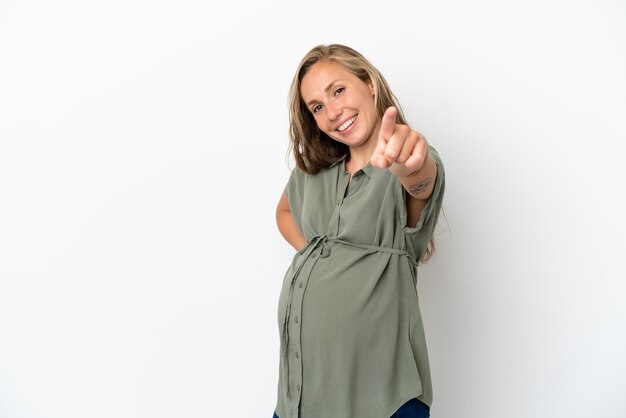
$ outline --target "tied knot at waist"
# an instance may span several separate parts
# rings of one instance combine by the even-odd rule
[[[304,258],[301,264],[319,248],[319,255],[325,257],[329,255],[329,244],[335,243],[350,246],[364,250],[368,253],[372,253],[379,252],[404,256],[408,257],[410,261],[417,265],[417,261],[406,250],[402,250],[390,247],[377,246],[373,245],[359,244],[343,240],[326,235],[315,235],[300,251]]]

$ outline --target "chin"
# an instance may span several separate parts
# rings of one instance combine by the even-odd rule
[[[329,135],[329,137],[336,141],[344,144],[351,147],[356,147],[364,144],[367,142],[367,138],[343,138]]]

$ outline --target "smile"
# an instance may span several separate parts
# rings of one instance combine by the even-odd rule
[[[351,118],[347,120],[336,129],[340,132],[346,131],[345,130],[353,124],[357,117],[357,115],[356,115]]]

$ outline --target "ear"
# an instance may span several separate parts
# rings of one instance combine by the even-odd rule
[[[374,85],[372,81],[371,80],[367,82],[367,84],[369,88],[372,95],[373,96],[377,95],[376,94],[376,90]]]

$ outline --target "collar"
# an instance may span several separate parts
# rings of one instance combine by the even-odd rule
[[[365,173],[370,179],[372,176],[374,171],[374,167],[372,166],[370,162],[369,161],[366,165],[356,172],[355,173],[361,172]],[[341,166],[343,169],[344,174],[349,174],[347,170],[346,171],[345,162],[346,164],[345,158],[340,161],[342,164]]]

